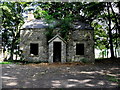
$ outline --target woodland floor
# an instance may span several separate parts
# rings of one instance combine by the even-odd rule
[[[47,63],[33,64],[20,65],[14,64],[6,64],[2,65],[2,88],[119,88],[120,86],[120,59],[119,62],[117,61],[106,60],[102,61],[98,60],[95,64],[89,64],[85,65],[80,63],[70,63],[62,64],[58,63],[50,64]]]

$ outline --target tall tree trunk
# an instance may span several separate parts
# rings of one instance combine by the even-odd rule
[[[16,31],[18,31],[14,37],[12,41],[11,48],[10,56],[9,60],[13,60],[14,49],[15,47],[15,43],[18,38],[20,34],[20,30],[18,28],[19,23],[16,27]]]
[[[108,57],[109,52],[107,48],[107,59]]]
[[[17,40],[13,39],[11,46],[11,49],[10,56],[8,60],[13,60],[13,56],[14,52],[15,42]]]
[[[118,29],[119,31],[119,36],[120,34],[120,0],[118,3],[119,14],[118,18],[119,22],[118,20],[119,27]]]
[[[114,58],[114,53],[113,46],[112,37],[113,39],[112,34],[111,23],[110,10],[109,10],[111,2],[107,2],[108,17],[109,22],[108,27],[109,25],[109,33],[108,31],[109,36],[110,40],[109,38],[110,48],[111,54],[111,58]]]
[[[115,55],[117,58],[117,50],[116,50],[118,46],[118,36],[120,33],[120,28],[118,22],[119,24],[119,19],[118,21],[117,16],[113,9],[112,5],[111,4],[110,2],[110,7],[112,11],[113,15],[114,13],[115,22],[115,26],[118,27],[114,29],[116,29],[116,38],[115,36],[116,40],[115,45],[116,45],[115,50]]]
[[[120,27],[118,23],[120,22],[120,20],[116,18],[120,18],[118,17],[117,17],[116,13],[115,13],[111,4],[110,2],[110,7],[112,11],[113,15],[114,13],[115,23],[117,28],[114,28],[119,31],[120,34]]]

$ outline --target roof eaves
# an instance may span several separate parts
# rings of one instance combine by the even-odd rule
[[[58,37],[59,38],[65,43],[67,42],[62,38],[62,37],[57,34],[57,35],[53,37],[53,38],[48,41],[48,43],[52,42],[54,39]]]

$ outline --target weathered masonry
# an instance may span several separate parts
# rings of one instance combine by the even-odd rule
[[[20,47],[22,51],[22,56],[23,56],[25,60],[32,62],[50,62],[48,63],[59,62],[63,63],[66,62],[79,62],[84,59],[86,60],[87,58],[88,62],[94,62],[94,39],[93,41],[94,32],[93,28],[92,28],[87,24],[81,22],[77,22],[73,25],[74,27],[71,33],[70,34],[70,39],[69,41],[65,41],[59,34],[57,34],[52,38],[48,41],[47,42],[46,31],[46,27],[48,27],[48,24],[43,21],[45,20],[41,20],[34,19],[27,21],[23,26],[21,30],[20,38],[21,42],[20,43]]]
[[[55,61],[60,62],[64,62],[62,63],[66,62],[66,42],[58,35],[56,35],[56,36],[52,38],[52,39],[48,41],[49,43],[49,56],[48,61],[52,63],[53,62],[57,62]]]

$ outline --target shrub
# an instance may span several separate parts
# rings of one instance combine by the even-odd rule
[[[80,61],[83,63],[89,63],[89,60],[86,58],[82,58]]]

